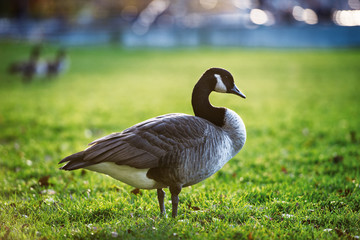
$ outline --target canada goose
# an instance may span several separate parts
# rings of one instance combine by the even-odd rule
[[[113,133],[90,143],[88,148],[63,159],[59,163],[68,162],[59,169],[72,170],[83,168],[106,174],[114,178],[139,189],[157,189],[158,199],[161,215],[165,214],[164,198],[165,192],[161,189],[169,187],[172,201],[172,216],[176,218],[179,200],[178,196],[183,187],[195,184],[209,177],[222,168],[224,164],[237,154],[244,145],[246,138],[245,126],[242,120],[234,111],[222,107],[218,108],[211,105],[208,98],[212,91],[223,93],[231,93],[245,98],[244,94],[240,92],[234,83],[232,75],[226,70],[219,68],[211,68],[203,74],[193,89],[192,98],[192,104],[195,116],[178,113],[162,115],[137,124],[119,133]]]
[[[47,75],[48,77],[52,77],[57,75],[65,71],[67,67],[66,54],[66,53],[65,49],[61,48],[62,49],[59,49],[55,58],[53,61],[48,61],[47,64]]]
[[[11,64],[10,65],[8,69],[9,73],[14,74],[19,74],[23,77],[23,81],[27,82],[31,80],[34,75],[42,68],[42,64],[39,64],[39,59],[40,57],[41,47],[37,45],[32,48],[32,49],[28,60],[15,62]]]

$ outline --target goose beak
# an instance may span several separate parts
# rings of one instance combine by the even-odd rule
[[[241,97],[245,99],[246,97],[235,85],[234,86],[230,91],[230,93],[232,93]]]

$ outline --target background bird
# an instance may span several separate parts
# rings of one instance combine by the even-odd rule
[[[40,61],[41,46],[37,45],[33,47],[31,51],[28,59],[23,61],[18,61],[10,64],[8,71],[11,74],[17,74],[21,75],[24,82],[28,82],[31,81],[34,76],[45,70],[45,66],[43,62]]]
[[[49,78],[56,76],[64,72],[68,67],[68,61],[66,57],[66,51],[64,48],[60,48],[57,53],[54,59],[53,60],[47,61],[47,66],[46,73]]]

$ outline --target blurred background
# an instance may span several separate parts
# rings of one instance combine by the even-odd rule
[[[360,120],[360,0],[0,0],[0,239],[53,239],[55,235],[78,239],[112,239],[114,231],[119,237],[136,239],[153,238],[187,239],[195,236],[199,239],[278,238],[299,239],[355,239],[359,236],[360,202]],[[244,149],[220,171],[211,178],[182,192],[181,218],[193,217],[172,223],[154,218],[158,213],[155,192],[142,191],[143,196],[132,196],[132,187],[117,182],[99,174],[82,171],[66,172],[58,170],[58,162],[66,156],[84,149],[88,143],[113,132],[118,132],[147,119],[164,114],[176,112],[193,114],[190,98],[193,87],[205,70],[211,67],[223,67],[232,73],[237,85],[247,96],[246,100],[223,94],[211,94],[210,101],[216,106],[225,106],[240,114],[245,123],[248,137]],[[193,205],[200,209],[195,215]]]
[[[114,44],[126,47],[163,47],[196,46],[206,45],[211,46],[279,47],[360,47],[360,0],[354,0],[181,0],[34,0],[0,0],[0,39],[19,40],[33,42],[50,42],[69,46],[93,44]]]

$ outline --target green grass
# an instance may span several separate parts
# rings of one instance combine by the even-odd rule
[[[81,47],[69,49],[71,68],[66,74],[50,81],[39,79],[24,85],[17,76],[10,76],[5,73],[8,63],[27,54],[29,45],[1,42],[0,50],[0,239],[166,239],[351,239],[359,238],[360,234],[360,93],[360,50],[265,50],[221,49],[129,50],[113,47]],[[212,94],[212,104],[229,107],[241,115],[247,128],[248,138],[243,150],[212,177],[192,187],[184,188],[180,196],[179,216],[175,219],[159,217],[156,191],[141,190],[141,194],[131,194],[133,188],[103,175],[87,171],[65,172],[58,170],[58,161],[70,154],[83,149],[92,140],[110,133],[122,130],[136,123],[155,116],[172,112],[192,113],[190,98],[193,86],[206,68],[223,67],[232,72],[239,87],[247,96],[246,100],[230,95]],[[50,57],[56,50],[55,46],[45,45],[44,54]],[[171,208],[169,194],[168,189],[166,206],[169,215]]]

